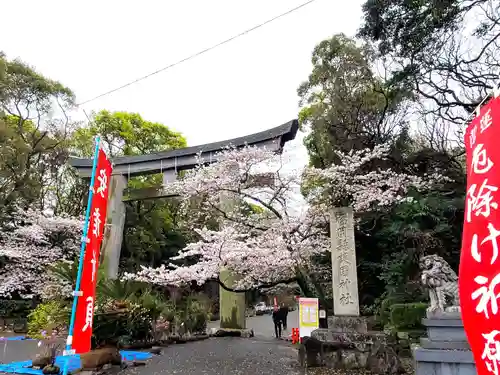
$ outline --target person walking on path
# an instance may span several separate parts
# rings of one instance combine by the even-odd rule
[[[275,334],[277,339],[281,338],[282,330],[281,323],[282,325],[282,316],[281,309],[278,308],[278,306],[275,306],[274,311],[273,309],[272,317],[274,324]]]
[[[287,318],[289,310],[287,306],[283,303],[282,302],[280,309],[281,321],[283,325],[283,330],[287,330]]]

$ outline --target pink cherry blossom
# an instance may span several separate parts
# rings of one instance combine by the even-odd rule
[[[199,240],[186,246],[173,261],[196,259],[195,263],[189,266],[165,265],[157,268],[143,267],[136,273],[126,273],[123,279],[132,279],[160,285],[180,285],[187,282],[195,281],[201,284],[210,279],[218,279],[219,270],[223,267],[241,276],[235,287],[240,290],[277,284],[285,280],[292,280],[298,272],[309,269],[313,256],[329,251],[329,239],[327,235],[329,208],[336,203],[349,204],[359,211],[390,205],[403,201],[408,190],[412,186],[422,190],[441,178],[436,175],[424,179],[388,170],[363,172],[362,167],[370,161],[384,157],[388,151],[388,145],[383,145],[370,150],[354,151],[348,154],[338,153],[343,163],[323,170],[308,168],[302,173],[285,173],[282,158],[271,151],[249,146],[239,149],[229,148],[213,156],[217,163],[207,163],[208,159],[199,157],[197,168],[186,172],[183,178],[168,186],[171,191],[180,195],[180,201],[194,222],[199,223],[203,219],[216,217],[219,230],[192,228],[199,236]],[[303,181],[314,186],[308,197],[308,201],[297,210],[296,202],[301,200],[300,187]],[[187,211],[195,198],[202,201],[197,212]],[[250,183],[258,176],[264,176],[258,185]],[[248,211],[248,203],[258,206],[259,210]]]
[[[390,143],[376,145],[373,149],[365,149],[357,151],[352,150],[348,153],[336,152],[340,162],[325,169],[309,168],[305,170],[304,177],[308,184],[313,186],[309,199],[312,204],[317,201],[326,202],[332,206],[351,205],[356,212],[368,211],[390,206],[410,199],[407,195],[409,189],[424,190],[431,189],[435,184],[449,181],[448,178],[436,172],[422,177],[394,171],[388,168],[366,171],[366,165],[374,161],[384,159],[388,156],[390,149]]]
[[[17,211],[0,229],[0,256],[5,260],[5,265],[0,270],[0,297],[10,297],[17,293],[24,298],[32,298],[36,296],[49,299],[54,293],[71,293],[71,286],[65,285],[48,271],[47,266],[63,260],[72,261],[79,252],[82,227],[82,221],[74,218],[57,216],[49,217],[38,211]]]

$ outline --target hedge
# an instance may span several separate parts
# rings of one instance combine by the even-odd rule
[[[417,329],[422,328],[422,320],[426,315],[426,310],[429,304],[418,302],[416,303],[407,303],[393,304],[390,308],[390,322],[392,326],[399,330],[410,329]]]

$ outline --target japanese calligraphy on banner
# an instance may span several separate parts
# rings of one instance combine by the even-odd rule
[[[99,149],[96,170],[94,178],[93,193],[91,204],[91,208],[87,233],[87,243],[85,248],[83,268],[82,271],[80,289],[82,293],[78,298],[72,346],[76,354],[86,353],[90,350],[96,285],[100,254],[100,249],[102,241],[106,218],[108,195],[108,188],[112,170],[112,165],[103,150]]]
[[[299,336],[301,337],[310,336],[312,331],[319,328],[319,302],[317,298],[299,298]]]
[[[469,125],[465,135],[467,171],[467,189],[459,277],[460,303],[463,323],[475,360],[478,375],[500,374],[500,317],[497,298],[500,297],[500,263],[498,243],[500,235],[500,213],[499,209],[500,197],[500,148],[497,144],[500,137],[500,98],[494,98],[481,108],[480,112]]]

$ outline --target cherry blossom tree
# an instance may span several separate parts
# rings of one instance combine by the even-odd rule
[[[348,154],[338,153],[342,163],[324,170],[309,168],[302,173],[286,173],[282,156],[260,148],[250,146],[239,149],[228,149],[215,156],[216,163],[209,164],[206,159],[199,158],[197,168],[187,172],[184,177],[171,185],[172,192],[178,194],[182,203],[186,208],[191,207],[194,200],[198,203],[198,210],[190,216],[194,224],[216,215],[217,225],[212,228],[193,228],[199,236],[199,240],[188,245],[173,260],[184,264],[170,264],[154,268],[142,266],[138,273],[126,273],[123,278],[163,285],[177,285],[193,281],[201,284],[208,280],[217,279],[223,288],[234,291],[242,291],[257,287],[266,288],[282,283],[297,282],[302,289],[310,274],[311,258],[329,251],[328,224],[328,207],[333,204],[352,205],[355,210],[366,210],[376,206],[389,206],[405,199],[404,195],[412,186],[418,189],[430,188],[439,179],[439,175],[422,178],[399,173],[389,170],[362,171],[368,162],[385,157],[390,148],[387,144],[370,150],[354,151]],[[241,276],[234,287],[225,286],[218,277],[222,266]],[[309,187],[308,201],[304,202],[299,192],[303,177]]]
[[[352,206],[355,212],[363,212],[389,207],[400,202],[412,200],[407,195],[410,188],[421,191],[431,189],[437,184],[448,182],[448,178],[436,171],[430,175],[419,176],[395,171],[389,168],[370,169],[366,167],[376,162],[387,158],[391,148],[391,143],[376,145],[373,149],[352,150],[348,153],[336,152],[340,162],[324,169],[312,168],[307,168],[304,173],[304,177],[306,188],[309,192],[309,203],[322,202],[334,207]]]
[[[10,216],[8,220],[4,222],[0,228],[0,255],[3,265],[0,271],[0,297],[14,297],[31,298],[36,297],[49,298],[55,293],[62,293],[71,292],[71,286],[63,283],[48,271],[48,266],[53,265],[59,261],[73,261],[79,250],[81,241],[82,221],[75,218],[45,215],[39,211],[18,211]]]
[[[199,237],[199,241],[189,244],[173,261],[197,260],[190,266],[164,265],[158,268],[143,267],[137,274],[125,274],[125,278],[165,285],[176,285],[191,281],[201,283],[213,279],[218,280],[219,269],[223,266],[242,277],[234,288],[221,284],[229,290],[246,290],[250,288],[273,285],[280,281],[292,282],[300,278],[302,270],[313,255],[325,252],[328,247],[328,239],[325,227],[327,212],[319,209],[305,209],[298,204],[302,198],[299,191],[300,182],[296,173],[285,173],[283,160],[273,152],[255,147],[246,147],[242,149],[229,148],[215,156],[216,163],[208,164],[200,158],[196,169],[186,172],[184,178],[171,185],[172,192],[177,193],[186,209],[192,208],[193,200],[197,202],[197,210],[188,210],[192,223],[203,223],[204,218],[217,218],[217,224],[212,227],[193,228]]]

